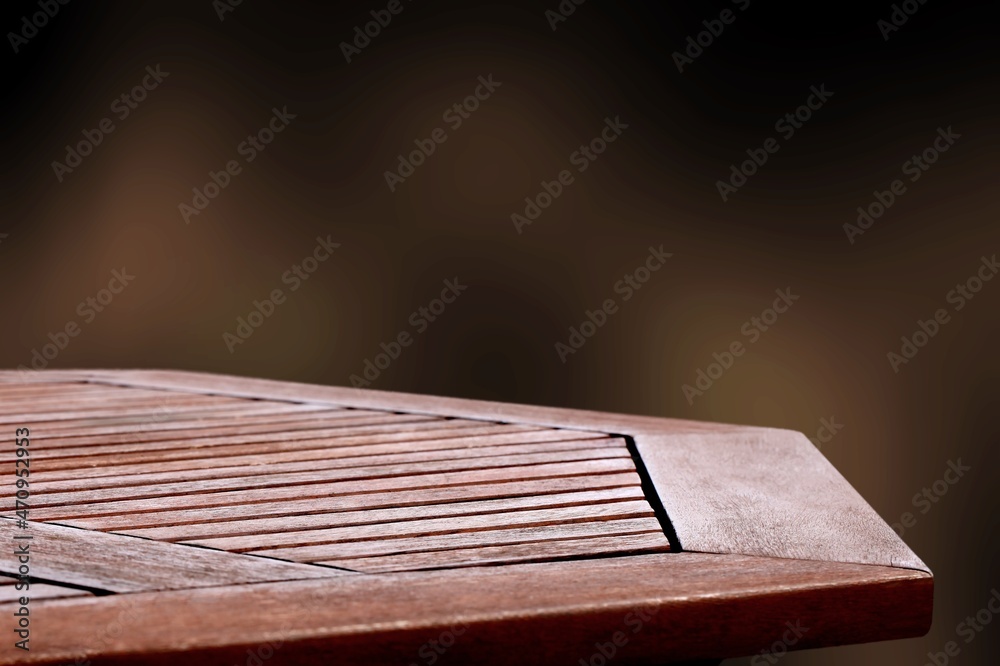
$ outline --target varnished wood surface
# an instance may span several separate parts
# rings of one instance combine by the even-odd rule
[[[637,447],[662,501],[670,507],[671,520],[686,549],[704,552],[746,554],[905,567],[930,573],[928,568],[802,434],[777,430],[765,432],[663,436],[641,435],[636,438]],[[694,472],[713,468],[712,474]]]
[[[364,409],[392,409],[409,413],[506,422],[631,435],[655,475],[665,474],[659,493],[670,493],[670,475],[683,479],[683,490],[669,494],[677,517],[673,522],[682,546],[706,552],[733,553],[906,567],[929,572],[927,567],[801,434],[785,430],[471,400],[173,371],[79,371],[77,377],[101,384],[200,392],[207,394],[294,400]],[[819,486],[830,492],[837,510],[824,509],[808,489]],[[823,515],[818,524],[795,513],[804,502]],[[713,494],[727,486],[737,491]],[[750,442],[752,453],[742,447]],[[776,481],[788,477],[789,483]]]
[[[927,630],[932,586],[928,575],[903,569],[753,557],[680,553],[570,562],[561,565],[531,564],[414,573],[344,576],[328,579],[124,595],[88,600],[69,599],[38,605],[37,625],[62,628],[40,651],[17,656],[17,663],[57,663],[83,657],[97,664],[174,664],[180,650],[187,665],[245,663],[248,650],[280,644],[265,664],[420,664],[420,648],[448,631],[466,626],[447,653],[447,663],[571,666],[595,653],[595,644],[610,641],[616,631],[628,631],[628,642],[611,664],[662,664],[673,660],[702,659],[752,653],[780,639],[789,622],[808,628],[793,647],[807,648],[918,635]],[[645,610],[650,618],[637,633],[634,613]],[[123,631],[111,637],[105,629],[117,620]]]
[[[49,599],[88,596],[92,596],[89,591],[62,586],[51,585],[37,582],[29,586],[28,590],[20,589],[16,587],[17,580],[12,578],[0,577],[0,606],[7,604],[12,606],[21,599],[30,596],[31,601],[40,601]]]
[[[32,522],[26,530],[16,528],[14,520],[2,518],[0,522],[0,539],[11,544],[14,534],[31,534],[31,575],[36,578],[107,592],[125,592],[148,591],[324,577],[343,575],[344,571],[326,567],[306,566],[269,558],[255,557],[202,548],[194,548],[151,540]],[[17,571],[17,561],[12,549],[0,549],[0,567],[7,574]]]
[[[750,654],[770,645],[788,621],[813,623],[795,648],[920,635],[929,623],[933,583],[922,564],[803,437],[786,431],[169,372],[62,371],[37,373],[0,372],[0,426],[32,428],[32,520],[33,622],[48,628],[30,653],[0,649],[0,662],[53,663],[83,657],[95,663],[241,663],[266,640],[282,644],[264,663],[423,663],[426,643],[460,623],[465,628],[447,656],[451,663],[577,664],[613,635],[638,608],[657,610],[614,656],[614,664],[649,664]],[[0,539],[13,536],[13,512],[8,504],[0,513]],[[0,611],[15,608],[8,578],[0,579]],[[672,552],[666,531],[678,535],[689,552]],[[18,563],[8,554],[0,556],[0,571],[12,574]],[[101,629],[116,618],[125,629],[114,637]]]
[[[283,401],[105,386],[82,382],[30,387],[30,396],[1,407],[39,434],[58,426],[61,436],[36,438],[32,446],[31,517],[59,525],[34,525],[43,541],[41,576],[75,585],[117,592],[329,576],[332,569],[362,572],[450,567],[528,561],[669,550],[669,543],[644,493],[625,439],[595,432]],[[228,420],[234,413],[247,417],[306,413],[312,420],[286,432],[285,421],[258,424],[257,433],[235,432]],[[86,428],[124,419],[138,423],[134,440],[118,432],[114,443],[102,443],[102,435],[76,435],[72,427]],[[193,517],[203,508],[228,509],[227,520]],[[491,501],[475,501],[482,486],[494,488]],[[146,528],[126,529],[121,517],[130,518]],[[197,567],[198,575],[184,577],[184,567]],[[0,566],[13,569],[16,562],[0,558]],[[129,566],[149,558],[150,568]],[[618,480],[594,484],[603,475]],[[151,524],[142,514],[157,513]]]
[[[242,525],[254,530],[255,520],[290,520],[292,525],[304,515],[315,521],[328,521],[332,524],[362,524],[379,518],[381,511],[395,511],[397,515],[426,516],[426,506],[433,505],[436,511],[463,510],[463,506],[476,501],[489,500],[513,501],[520,498],[527,504],[535,503],[544,504],[547,493],[562,494],[574,491],[584,492],[595,489],[626,489],[630,497],[635,496],[638,479],[634,470],[580,477],[548,477],[517,481],[501,481],[426,488],[408,489],[370,494],[323,496],[306,499],[290,499],[277,503],[254,503],[251,517],[247,517],[247,511],[241,504],[128,513],[115,513],[88,518],[60,519],[60,523],[86,528],[129,533],[142,529],[170,530],[169,535],[189,535],[183,538],[197,538],[221,533],[230,534]],[[217,523],[228,523],[220,526],[211,526]],[[161,531],[160,538],[169,534]],[[140,531],[137,536],[147,536]]]
[[[768,429],[735,425],[535,406],[332,386],[323,386],[263,379],[212,374],[163,370],[80,370],[63,376],[100,384],[194,392],[216,395],[298,401],[321,405],[342,405],[365,409],[396,409],[407,412],[460,417],[491,421],[535,424],[551,427],[631,434],[642,432],[724,432]],[[624,427],[609,429],[608,425]]]

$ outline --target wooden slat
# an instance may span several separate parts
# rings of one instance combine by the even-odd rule
[[[639,518],[598,520],[560,525],[544,525],[452,534],[359,541],[349,541],[327,544],[258,549],[247,551],[259,555],[292,560],[299,562],[316,562],[326,560],[380,556],[484,546],[490,546],[578,538],[649,533],[663,533],[656,518]],[[669,544],[664,536],[663,543]]]
[[[667,552],[670,546],[661,533],[648,533],[606,536],[559,540],[550,540],[506,545],[463,548],[319,562],[326,565],[341,566],[363,573],[376,574],[407,571],[493,565],[504,565],[523,562],[541,562],[582,557],[634,555],[655,552]]]
[[[32,425],[43,424],[50,428],[72,428],[89,425],[115,423],[137,422],[161,419],[165,416],[152,406],[133,407],[105,406],[101,409],[79,410],[73,411],[69,409],[43,412],[25,412],[0,415],[0,425],[5,424]],[[189,421],[195,421],[203,415],[247,415],[310,411],[318,411],[321,406],[266,401],[227,401],[222,404],[214,404],[211,400],[199,401],[202,406],[189,406],[184,412],[182,416]],[[181,422],[180,418],[168,417],[170,421]]]
[[[176,458],[174,453],[188,451],[181,442],[172,443],[169,449],[153,449],[147,452],[147,462],[116,464],[121,455],[109,456],[100,467],[51,469],[58,460],[46,458],[44,449],[33,449],[33,459],[42,461],[35,477],[44,482],[86,477],[96,480],[106,476],[112,477],[149,471],[168,471],[172,469],[195,469],[229,465],[230,461],[256,454],[302,456],[325,450],[330,457],[342,458],[383,452],[388,453],[408,450],[408,446],[421,450],[442,450],[450,448],[469,448],[462,440],[468,437],[531,431],[530,427],[499,425],[484,426],[477,422],[444,422],[450,427],[442,427],[442,421],[406,421],[372,425],[254,436],[259,443],[240,445],[241,437],[208,439],[209,447],[191,446],[193,457]],[[284,440],[286,435],[295,435]]]
[[[292,499],[266,503],[240,504],[207,508],[184,508],[172,510],[113,514],[98,517],[61,519],[64,524],[85,528],[126,532],[145,529],[178,529],[172,533],[182,538],[199,538],[206,535],[204,530],[239,530],[242,523],[258,519],[265,521],[273,519],[264,516],[283,518],[322,515],[334,525],[339,519],[366,522],[365,514],[379,515],[379,511],[443,512],[448,507],[460,507],[463,502],[522,499],[545,502],[548,494],[564,494],[574,491],[627,490],[630,494],[639,492],[639,477],[633,470],[615,473],[541,478],[515,481],[505,480],[474,484],[412,489],[368,494],[340,494],[302,499]],[[211,527],[218,523],[228,523],[231,527]],[[340,518],[338,513],[345,513],[355,518]]]
[[[0,396],[6,397],[10,396],[15,397],[19,395],[44,395],[57,394],[61,392],[82,391],[101,391],[113,388],[119,390],[136,390],[130,387],[115,385],[89,383],[85,381],[73,382],[45,381],[29,382],[22,382],[18,377],[8,377],[9,381],[5,383],[0,383]],[[191,393],[182,389],[178,392]],[[146,391],[155,389],[142,389]]]
[[[271,549],[288,549],[305,545],[330,544],[376,540],[393,549],[393,544],[413,543],[423,537],[456,533],[468,533],[463,536],[490,538],[495,534],[492,530],[561,525],[583,522],[621,520],[654,516],[645,499],[628,501],[511,511],[462,516],[430,517],[405,521],[296,530],[290,529],[276,533],[201,539],[184,542],[234,552],[261,551]],[[486,531],[491,533],[483,535],[471,534]],[[658,531],[659,525],[654,522],[653,529]],[[427,550],[436,549],[429,545]]]
[[[162,441],[173,442],[168,448],[178,448],[176,443],[184,440],[194,443],[203,439],[219,437],[233,437],[258,434],[273,435],[276,441],[280,439],[282,434],[336,427],[341,418],[352,418],[366,410],[352,410],[332,409],[311,412],[207,419],[192,424],[150,423],[146,428],[125,427],[81,428],[79,432],[74,431],[53,433],[41,430],[36,438],[46,448],[51,441],[54,448],[118,445],[154,444]],[[449,424],[459,422],[472,423],[468,421],[451,420],[423,415],[413,415],[414,422],[433,421],[445,427]]]
[[[0,538],[6,543],[13,543],[12,536],[30,535],[31,575],[38,578],[111,592],[129,592],[240,584],[253,582],[280,581],[337,576],[346,572],[332,568],[312,566],[120,535],[103,533],[29,521],[27,529],[18,529],[12,519],[0,519]],[[10,574],[17,571],[18,562],[11,548],[0,549],[0,571]]]
[[[450,436],[454,428],[441,428],[443,421],[420,415],[381,414],[363,417],[330,419],[325,428],[297,431],[286,435],[280,431],[246,435],[161,441],[74,448],[44,449],[44,439],[38,450],[40,459],[45,460],[44,470],[54,472],[62,469],[99,464],[102,469],[110,463],[124,465],[137,461],[152,460],[163,461],[196,459],[200,457],[216,457],[277,451],[269,447],[284,446],[289,450],[329,447],[331,441],[342,437],[369,436],[368,442],[381,442],[380,436],[392,437],[393,432],[402,433],[396,438],[404,441],[407,434],[426,429],[445,430],[444,436]]]
[[[217,395],[139,388],[93,387],[84,391],[62,392],[48,390],[25,394],[14,393],[0,397],[0,406],[7,407],[26,406],[32,408],[32,411],[48,411],[33,409],[38,406],[61,402],[66,406],[87,405],[104,401],[106,406],[111,399],[115,402],[167,402],[174,401],[219,403],[226,402],[234,403],[251,400],[233,396]]]
[[[164,483],[188,483],[244,476],[252,470],[261,478],[273,475],[285,475],[295,472],[341,469],[352,469],[423,463],[525,456],[550,454],[560,451],[569,452],[565,459],[570,459],[579,452],[595,449],[621,449],[624,456],[627,452],[624,443],[619,440],[566,441],[440,449],[427,451],[419,450],[393,454],[386,453],[332,456],[329,449],[217,459],[199,459],[204,465],[198,467],[188,464],[149,462],[149,472],[62,480],[49,482],[41,481],[34,483],[35,492],[42,494],[73,491],[85,491],[112,488],[137,488]]]
[[[45,411],[67,407],[74,410],[93,409],[105,407],[109,404],[133,406],[137,405],[175,408],[187,405],[214,404],[239,404],[246,399],[223,396],[205,396],[173,392],[138,390],[133,391],[109,390],[107,391],[95,391],[78,395],[59,395],[47,394],[12,398],[8,397],[0,398],[0,413],[4,414],[27,410],[34,412]]]
[[[395,477],[410,477],[414,475],[433,476],[457,472],[538,465],[571,461],[589,461],[602,459],[627,458],[632,463],[627,451],[620,448],[594,448],[572,451],[531,454],[516,456],[493,456],[481,458],[437,461],[430,462],[327,469],[318,464],[312,466],[315,471],[292,472],[275,476],[258,474],[202,480],[197,484],[190,484],[184,481],[160,483],[141,486],[45,493],[38,493],[33,496],[33,504],[38,508],[162,497],[167,498],[183,495],[212,495],[224,491],[239,490],[243,492],[254,489],[328,483],[333,481],[391,479]],[[520,472],[510,471],[510,475],[516,478]]]
[[[428,439],[442,439],[521,432],[528,432],[538,428],[506,424],[485,424],[480,421],[443,421],[420,415],[393,414],[393,419],[387,421],[384,417],[363,425],[351,425],[355,419],[333,419],[325,425],[332,427],[286,432],[282,431],[245,435],[234,435],[218,437],[201,437],[185,440],[174,440],[73,448],[46,449],[44,439],[41,447],[35,449],[39,458],[45,460],[45,471],[51,471],[58,458],[67,457],[80,458],[92,455],[114,455],[110,462],[124,466],[130,459],[124,456],[130,453],[142,453],[157,461],[184,460],[177,457],[188,451],[195,456],[203,455],[222,456],[329,448],[331,441],[349,437],[370,437],[366,439],[334,442],[340,446],[352,446],[415,442]]]
[[[188,509],[264,503],[352,494],[378,494],[408,490],[511,481],[511,468],[493,468],[442,473],[435,475],[422,474],[413,476],[344,481],[230,491],[101,502],[97,503],[33,508],[31,514],[37,520],[53,520],[179,509]],[[635,471],[632,459],[613,458],[607,459],[539,464],[517,468],[517,480],[563,477],[577,477],[589,474],[610,474]]]
[[[483,517],[496,514],[499,521],[506,512],[548,508],[604,504],[612,502],[645,500],[641,490],[634,485],[624,487],[563,493],[538,494],[509,498],[473,501],[463,501],[400,507],[382,508],[363,507],[359,510],[264,518],[247,517],[241,520],[183,525],[160,526],[142,529],[114,530],[119,533],[167,541],[190,541],[209,538],[273,534],[341,527],[388,524],[409,521],[417,522],[448,517]],[[396,527],[404,532],[412,528],[408,525]]]
[[[343,428],[356,427],[355,422],[364,417],[370,418],[392,416],[402,420],[397,423],[435,423],[441,429],[452,423],[482,425],[482,422],[463,420],[448,420],[422,415],[401,415],[369,410],[345,410],[321,413],[318,419],[315,413],[305,414],[305,424],[295,423],[291,425],[284,421],[264,422],[250,432],[239,432],[241,426],[233,425],[211,426],[226,434],[204,433],[205,428],[195,428],[190,430],[157,432],[138,431],[113,435],[81,436],[67,436],[40,440],[36,449],[46,458],[149,451],[229,444],[290,441],[339,434]],[[381,425],[389,431],[393,428],[376,420],[375,425]],[[516,426],[527,429],[532,426]]]

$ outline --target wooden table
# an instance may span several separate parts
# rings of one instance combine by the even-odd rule
[[[0,539],[2,663],[189,664],[658,664],[756,654],[918,636],[930,629],[933,581],[928,569],[801,434],[789,431],[507,404],[169,371],[0,371],[0,422],[8,431],[6,493]],[[29,591],[17,577],[28,567]]]

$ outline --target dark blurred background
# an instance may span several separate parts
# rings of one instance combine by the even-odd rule
[[[389,3],[249,2],[43,2],[56,14],[33,31],[23,20],[42,11],[35,0],[4,2],[5,54],[0,242],[4,320],[0,366],[177,368],[341,385],[357,375],[373,388],[790,428],[804,431],[889,523],[913,513],[903,537],[937,574],[935,626],[924,639],[788,654],[786,664],[923,664],[952,639],[963,649],[953,663],[995,664],[1000,626],[988,626],[967,645],[955,625],[984,606],[1000,583],[997,478],[1000,280],[985,282],[971,300],[948,294],[1000,251],[997,193],[998,53],[993,3],[814,4],[749,1],[694,3],[585,2],[555,19],[560,3],[408,2],[348,63],[342,45]],[[716,185],[772,136],[780,149],[724,202]],[[566,168],[575,180],[520,234],[511,219]],[[448,139],[391,192],[385,175],[440,126]],[[618,308],[564,363],[555,347],[610,297]],[[845,228],[899,177],[907,190],[852,243]],[[682,390],[737,340],[747,349],[704,393],[689,400]],[[961,136],[913,183],[903,165],[949,127]],[[629,300],[618,283],[660,245],[673,256]],[[940,308],[950,317],[897,373],[888,360]],[[972,469],[924,512],[912,499],[958,459]],[[296,116],[250,163],[238,146],[268,124],[275,108]],[[608,117],[629,126],[581,173],[571,155],[600,135]],[[233,159],[242,170],[187,224],[181,211]],[[745,325],[773,304],[776,289],[790,289],[799,299],[754,341]],[[809,100],[811,85],[834,93],[788,138],[774,124]],[[442,116],[491,76],[500,85],[456,128]],[[107,117],[114,128],[70,173],[55,166]],[[341,245],[302,282],[285,273],[313,253],[318,236]],[[238,324],[277,288],[286,299],[243,341]],[[468,287],[432,321],[418,314],[454,279]],[[404,330],[414,338],[377,376],[365,367]],[[167,75],[122,117],[124,100],[157,66]],[[122,268],[135,279],[109,302],[101,291]],[[678,71],[674,52],[696,55]],[[686,41],[703,32],[701,52]],[[80,335],[59,336],[74,321]]]

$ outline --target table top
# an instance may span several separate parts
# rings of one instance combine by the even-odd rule
[[[0,553],[0,609],[15,637],[0,648],[0,663],[169,663],[233,663],[498,664],[657,663],[736,656],[922,635],[929,628],[934,580],[926,567],[802,435],[789,431],[308,385],[180,371],[0,371],[0,421],[11,433],[9,490],[0,519]]]

